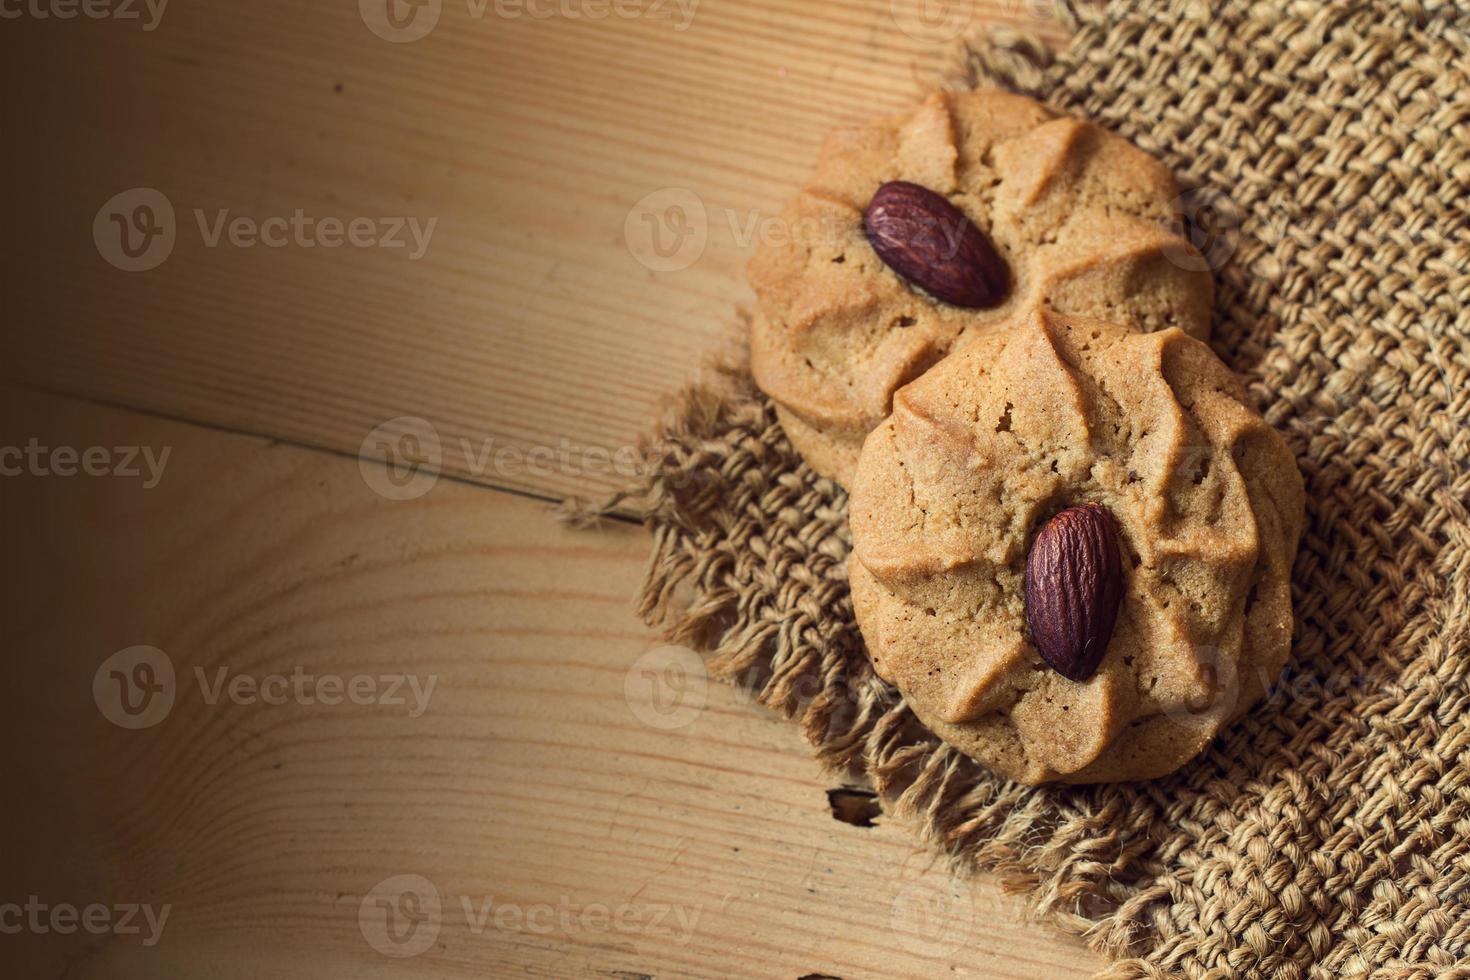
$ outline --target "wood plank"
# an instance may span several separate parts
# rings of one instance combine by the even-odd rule
[[[0,446],[88,447],[147,447],[170,454],[155,487],[131,476],[0,478],[0,518],[9,547],[3,618],[8,649],[4,765],[13,838],[0,859],[1,903],[142,904],[169,914],[157,934],[0,935],[13,975],[86,977],[619,976],[1063,977],[1087,975],[1100,962],[1075,939],[1018,920],[1020,904],[988,879],[954,880],[889,816],[866,828],[833,819],[826,792],[838,785],[812,762],[793,727],[729,689],[658,670],[676,661],[629,612],[649,544],[643,531],[617,523],[598,533],[561,530],[538,503],[445,480],[411,503],[378,496],[355,461],[76,402],[0,389]],[[143,644],[162,651],[175,676],[171,708],[159,693],[135,730],[121,727],[120,687],[102,667],[115,652]],[[320,682],[279,692],[266,679],[298,671],[316,678],[415,676],[425,697],[388,704],[383,680],[366,703],[323,704]],[[404,880],[440,898],[438,918],[400,919],[402,946],[389,941],[379,897],[397,910]],[[223,670],[284,694],[281,704],[208,693]]]
[[[1056,25],[1025,0],[842,0],[699,0],[687,25],[673,0],[619,0],[620,8],[671,15],[593,18],[611,0],[445,0],[434,31],[410,44],[375,37],[353,2],[301,4],[285,0],[194,0],[167,5],[155,31],[129,20],[7,20],[25,99],[6,100],[0,120],[19,153],[15,186],[23,188],[1,247],[19,285],[0,347],[2,376],[27,384],[354,454],[374,427],[398,416],[423,417],[437,429],[447,469],[485,483],[558,496],[616,485],[618,470],[582,450],[628,448],[646,428],[657,399],[687,377],[729,326],[734,304],[749,299],[742,271],[760,221],[774,216],[807,173],[826,130],[909,104],[938,62],[944,36],[979,22],[1030,23],[1058,38]],[[151,272],[123,272],[104,261],[93,239],[94,217],[115,194],[139,186],[162,192],[175,215],[173,251]],[[305,218],[436,221],[421,259],[412,248],[307,247],[282,226],[285,247],[235,247],[223,221],[291,219],[299,209]],[[653,232],[634,213],[641,199],[672,188],[688,189],[707,214],[706,246],[689,267],[659,272],[641,263]],[[113,212],[130,221],[139,200],[124,199],[103,216],[103,234],[117,250]],[[535,447],[568,448],[567,460],[545,469],[527,461]],[[936,17],[951,9],[958,19],[932,30],[917,19],[920,7]]]

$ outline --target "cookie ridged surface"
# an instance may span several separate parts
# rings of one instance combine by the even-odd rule
[[[1176,231],[1177,188],[1168,170],[1141,150],[1091,123],[1057,114],[1031,99],[993,91],[931,94],[914,112],[828,137],[811,183],[781,215],[786,233],[763,242],[748,270],[760,306],[752,331],[752,373],[772,399],[793,443],[817,472],[847,484],[864,438],[888,413],[894,391],[970,341],[1043,304],[1061,312],[1099,316],[1143,332],[1175,327],[1194,337],[1207,337],[1213,300],[1213,280],[1199,257]],[[947,305],[905,281],[879,258],[863,235],[863,212],[880,186],[889,181],[911,181],[945,197],[989,238],[1010,272],[1011,285],[1003,301],[983,311]]]
[[[895,394],[892,415],[868,437],[850,492],[854,552],[848,568],[858,621],[877,672],[900,689],[916,715],[941,737],[991,768],[1021,782],[1091,782],[1152,778],[1172,771],[1196,754],[1276,680],[1289,655],[1292,627],[1289,573],[1303,521],[1303,482],[1286,444],[1248,404],[1241,385],[1205,345],[1176,329],[1144,334],[1105,321],[1045,312],[977,340]],[[1044,664],[1028,634],[1023,583],[1027,553],[1037,529],[1064,507],[1101,504],[1117,524],[1123,582],[1117,622],[1098,670],[1084,681],[1072,681]]]
[[[1074,44],[1060,52],[1009,35],[973,44],[961,68],[1104,124],[1160,158],[1227,221],[1211,254],[1219,287],[1213,341],[1296,455],[1307,484],[1308,518],[1293,571],[1296,632],[1290,666],[1275,688],[1191,762],[1159,781],[1031,788],[1002,778],[915,725],[909,703],[875,682],[851,615],[847,493],[803,466],[768,401],[744,384],[695,389],[662,431],[637,510],[656,532],[643,608],[652,623],[711,652],[710,670],[796,718],[826,768],[862,773],[890,809],[958,861],[996,871],[1030,896],[1030,910],[1116,959],[1109,978],[1455,977],[1470,955],[1470,891],[1464,887],[1470,800],[1470,348],[1470,49],[1462,2],[1364,3],[1255,0],[1147,5],[1119,2],[1062,4],[1080,20]]]

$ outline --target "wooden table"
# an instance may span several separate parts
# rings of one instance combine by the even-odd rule
[[[422,0],[416,5],[203,0],[60,19],[64,6],[44,0],[6,23],[26,86],[4,109],[17,190],[3,256],[13,275],[0,360],[0,509],[10,550],[6,588],[11,843],[0,866],[0,958],[7,975],[89,977],[569,976],[1081,977],[1101,964],[1078,940],[1020,919],[1022,904],[989,879],[956,880],[897,822],[820,772],[792,727],[722,685],[703,687],[630,611],[649,547],[642,530],[615,522],[594,533],[560,529],[545,502],[616,486],[619,454],[647,428],[659,398],[692,374],[748,296],[741,266],[831,126],[906,105],[938,67],[945,35],[982,22],[1025,23],[1061,41],[1035,3],[997,0],[916,9],[905,1]]]

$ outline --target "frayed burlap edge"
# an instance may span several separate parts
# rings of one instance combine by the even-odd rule
[[[595,504],[568,500],[558,513],[571,526],[590,527],[611,516],[631,515],[653,531],[653,548],[636,613],[667,640],[703,652],[710,675],[745,690],[754,700],[797,722],[815,757],[830,774],[870,781],[889,813],[907,821],[960,872],[995,872],[1005,890],[1028,897],[1027,914],[1050,921],[1113,956],[1131,951],[1146,932],[1147,909],[1166,895],[1130,885],[1159,868],[1144,858],[1146,828],[1130,820],[1122,799],[1087,813],[1067,803],[1068,787],[1036,788],[1001,780],[944,743],[918,723],[894,688],[872,674],[847,596],[845,562],[849,547],[845,490],[810,470],[787,441],[768,399],[754,387],[743,350],[731,349],[667,404],[653,437],[642,447],[647,469],[634,485]],[[782,474],[769,486],[765,474]]]
[[[1385,6],[1334,0],[1216,3],[1175,2],[1151,12],[1123,2],[1058,15],[1078,32],[1064,53],[1013,31],[958,46],[943,82],[952,87],[994,83],[1102,122],[1167,161],[1186,186],[1225,195],[1241,237],[1220,276],[1216,348],[1245,378],[1257,403],[1299,454],[1309,490],[1309,524],[1294,577],[1300,633],[1293,668],[1305,679],[1346,674],[1363,683],[1337,702],[1264,704],[1180,773],[1148,785],[1025,788],[1002,781],[936,741],[868,669],[845,589],[845,495],[802,464],[737,357],[673,402],[648,450],[649,468],[636,487],[601,506],[571,508],[575,520],[629,510],[654,532],[654,552],[639,612],[672,639],[707,652],[711,672],[796,720],[824,766],[869,776],[888,806],[963,867],[992,869],[1039,914],[1116,960],[1104,977],[1462,976],[1470,935],[1470,726],[1465,719],[1470,669],[1470,471],[1470,249],[1466,249],[1465,20],[1450,3],[1420,0]]]

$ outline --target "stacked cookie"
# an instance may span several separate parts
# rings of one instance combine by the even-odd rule
[[[1190,759],[1276,680],[1290,650],[1289,572],[1303,518],[1302,483],[1290,451],[1250,406],[1240,385],[1206,345],[1213,298],[1212,276],[1177,228],[1175,183],[1158,161],[1093,125],[1055,114],[1031,100],[996,92],[933,95],[909,115],[829,137],[813,180],[784,214],[792,234],[762,247],[749,270],[761,306],[752,330],[752,369],[796,448],[816,471],[849,487],[854,548],[849,573],[858,621],[877,673],[900,689],[916,716],[940,737],[1000,773],[1026,782],[1127,780],[1162,775]]]

